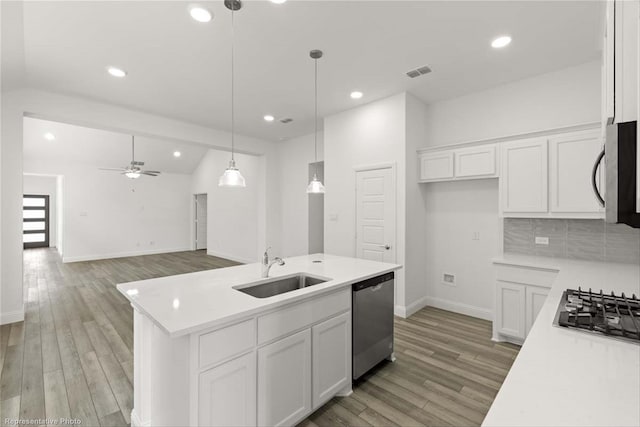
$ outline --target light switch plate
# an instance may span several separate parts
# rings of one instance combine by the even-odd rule
[[[549,245],[549,238],[547,237],[542,237],[536,236],[535,239],[535,244],[540,245]]]

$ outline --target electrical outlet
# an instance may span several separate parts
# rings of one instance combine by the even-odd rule
[[[456,286],[455,274],[445,273],[443,273],[443,276],[442,283],[449,286]]]
[[[536,236],[535,239],[535,244],[538,245],[549,245],[549,238],[547,237],[542,237]]]
[[[150,245],[152,246],[155,245],[155,241],[150,241],[149,244]]]
[[[477,241],[481,240],[480,239],[480,232],[478,231],[476,231],[472,233],[472,240]]]

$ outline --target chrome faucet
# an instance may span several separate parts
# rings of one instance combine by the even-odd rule
[[[276,262],[280,266],[285,265],[285,261],[279,257],[275,257],[272,261],[269,260],[269,256],[268,251],[270,247],[265,250],[263,255],[262,262],[262,274],[261,274],[263,278],[268,278],[270,269]]]

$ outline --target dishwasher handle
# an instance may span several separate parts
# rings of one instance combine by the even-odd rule
[[[378,276],[359,282],[353,284],[352,287],[353,292],[357,292],[365,289],[373,287],[372,291],[376,291],[380,289],[384,283],[389,282],[394,280],[394,272],[391,272]]]

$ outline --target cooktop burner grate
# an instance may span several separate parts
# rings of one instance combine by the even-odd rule
[[[564,292],[558,309],[557,322],[559,326],[597,332],[612,336],[634,341],[640,341],[640,301],[635,294],[628,298],[623,292],[620,296],[613,294],[604,294],[602,290],[594,293],[591,289],[584,291],[579,286],[578,290],[569,289]]]

